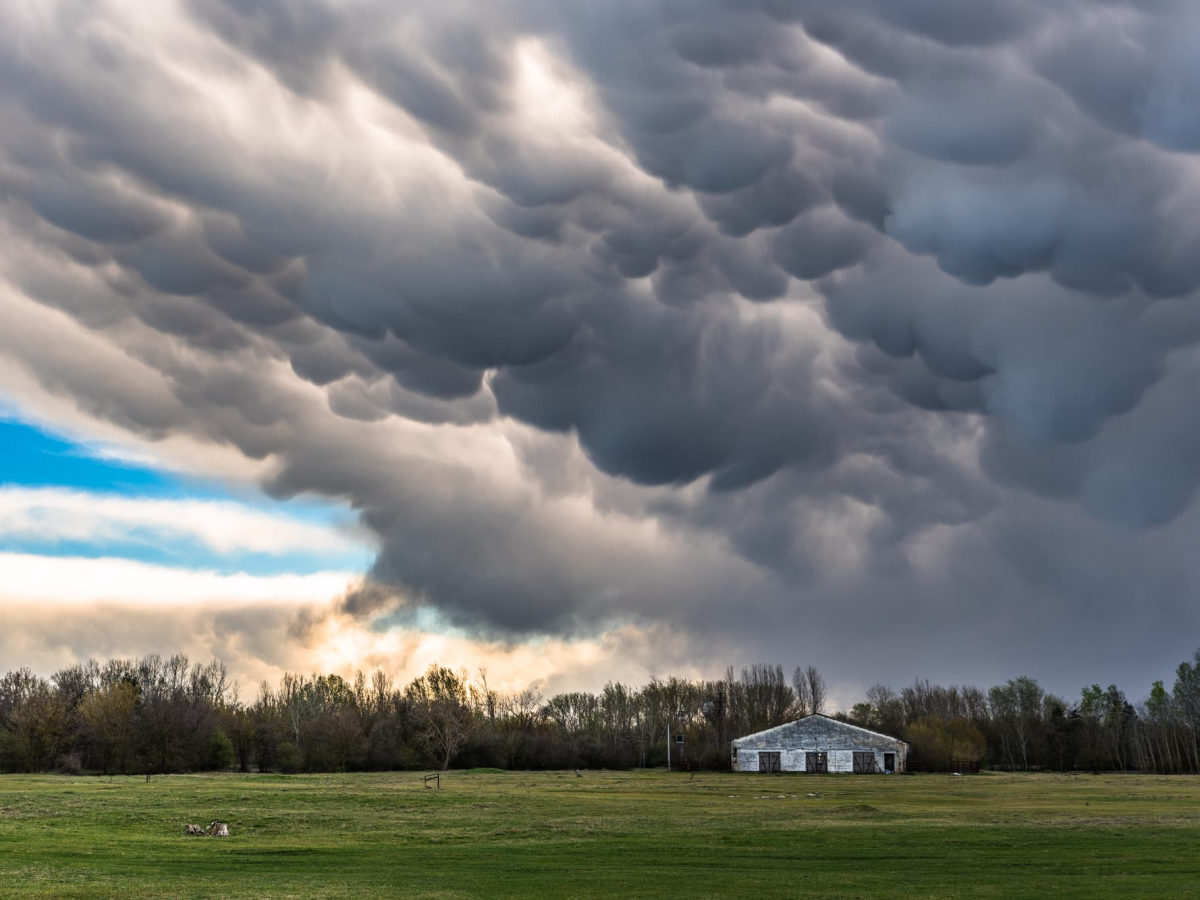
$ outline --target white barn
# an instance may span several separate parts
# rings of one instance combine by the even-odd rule
[[[822,715],[816,714],[732,741],[732,769],[736,772],[858,773],[867,774],[901,772],[905,771],[908,744],[904,741]]]

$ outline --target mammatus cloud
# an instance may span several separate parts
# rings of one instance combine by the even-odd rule
[[[801,656],[834,668],[850,648],[868,661],[838,677],[999,677],[1015,664],[1075,680],[1097,653],[1119,649],[1137,679],[1191,649],[1195,613],[1194,497],[1200,473],[1195,391],[1198,339],[1200,86],[1188,39],[1200,22],[1185,2],[774,2],[455,3],[179,1],[148,15],[133,2],[59,2],[15,9],[0,43],[0,247],[0,386],[24,408],[256,477],[274,495],[315,494],[348,501],[381,543],[372,578],[406,599],[399,607],[346,603],[369,617],[434,609],[445,622],[497,640],[578,639],[619,627],[670,627],[724,656]]]

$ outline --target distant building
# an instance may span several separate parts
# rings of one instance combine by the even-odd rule
[[[908,745],[904,741],[822,715],[816,714],[732,741],[732,769],[737,772],[857,773],[866,774],[905,772]]]

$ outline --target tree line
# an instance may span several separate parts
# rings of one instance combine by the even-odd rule
[[[470,767],[533,769],[654,767],[666,764],[669,726],[673,758],[701,768],[728,769],[730,740],[812,713],[830,713],[836,718],[903,738],[910,743],[909,769],[945,772],[966,758],[991,768],[1200,773],[1200,650],[1192,659],[1179,665],[1172,687],[1156,681],[1145,699],[1132,704],[1117,687],[1087,686],[1071,701],[1045,692],[1032,677],[1018,677],[988,689],[917,682],[898,690],[877,683],[850,710],[829,710],[825,680],[814,666],[796,668],[789,679],[780,664],[755,664],[711,681],[656,677],[640,687],[610,681],[599,692],[567,692],[545,698],[534,687],[512,694],[491,689],[485,671],[469,674],[436,665],[402,687],[381,671],[353,676],[285,674],[276,686],[263,682],[253,699],[242,699],[223,662],[193,663],[183,654],[75,663],[44,679],[23,668],[0,678],[0,771],[143,774],[230,770],[284,773]]]

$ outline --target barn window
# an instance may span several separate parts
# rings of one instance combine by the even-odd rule
[[[806,772],[812,774],[823,774],[828,773],[828,754],[824,752],[806,752]]]

